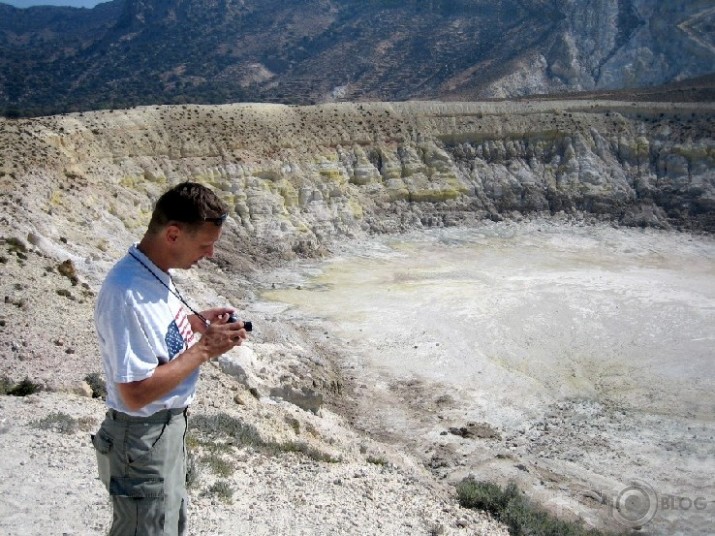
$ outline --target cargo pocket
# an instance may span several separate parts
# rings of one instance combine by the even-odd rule
[[[165,443],[165,433],[167,428],[167,424],[132,423],[127,428],[124,445],[126,461],[129,465],[135,468],[147,468],[156,466],[157,458],[161,460],[161,453]]]
[[[91,441],[94,447],[97,459],[98,472],[101,481],[107,490],[109,490],[110,476],[110,460],[109,453],[111,452],[113,443],[110,435],[102,428],[95,434],[91,435]]]
[[[114,511],[114,521],[113,530],[118,534],[139,534],[153,535],[164,534],[165,515],[164,502],[164,480],[160,477],[111,477],[109,489]]]

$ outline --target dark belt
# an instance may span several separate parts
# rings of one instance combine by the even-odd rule
[[[183,408],[173,408],[161,410],[149,416],[133,416],[110,408],[107,413],[107,416],[113,420],[125,422],[152,423],[166,423],[176,416],[188,414],[188,407]]]

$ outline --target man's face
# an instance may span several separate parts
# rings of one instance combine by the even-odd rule
[[[215,244],[221,236],[221,227],[209,222],[205,222],[196,230],[191,230],[187,228],[180,229],[174,245],[175,249],[175,261],[172,268],[189,269],[202,259],[213,256]]]

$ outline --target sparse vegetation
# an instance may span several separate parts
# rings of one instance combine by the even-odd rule
[[[216,454],[213,453],[201,458],[200,462],[204,465],[210,468],[213,473],[221,477],[227,477],[234,473],[235,468],[234,464],[227,460]]]
[[[561,520],[532,503],[517,487],[514,483],[510,483],[503,489],[495,483],[478,481],[471,476],[462,480],[457,486],[457,494],[460,505],[467,508],[486,511],[496,519],[507,526],[511,535],[516,536],[605,536],[609,534],[593,529],[588,529],[577,523]]]
[[[277,454],[282,453],[298,453],[304,455],[310,459],[318,462],[337,463],[341,460],[333,456],[303,442],[287,441],[289,442],[277,443],[270,443],[268,446],[270,451]]]
[[[213,439],[222,436],[235,440],[240,445],[256,447],[264,447],[266,444],[262,439],[254,426],[243,422],[236,418],[223,413],[213,415],[197,415],[191,417],[191,428],[194,435],[194,441],[199,442],[199,436],[206,436]]]
[[[439,536],[445,533],[445,531],[444,526],[443,526],[439,524],[433,524],[429,529],[429,533],[428,531],[429,536]]]
[[[58,433],[67,434],[72,434],[78,431],[89,431],[94,424],[94,419],[90,418],[81,418],[77,419],[63,412],[54,412],[41,419],[29,423],[34,427],[43,430],[50,430]]]
[[[85,376],[84,380],[90,387],[92,391],[92,397],[97,398],[106,399],[107,392],[106,389],[106,384],[99,373],[94,372]]]
[[[12,388],[14,384],[13,383],[7,376],[4,376],[0,377],[0,395],[7,395]]]
[[[370,455],[366,458],[366,462],[376,465],[381,466],[385,466],[389,465],[389,462],[385,459],[381,457],[377,457]]]
[[[21,239],[14,237],[9,237],[4,239],[7,249],[8,253],[13,254],[23,261],[27,259],[28,250],[27,246]]]
[[[210,486],[203,494],[208,495],[215,496],[225,503],[231,503],[234,490],[233,489],[228,481],[224,480],[219,480]]]
[[[0,381],[0,394],[4,394],[14,396],[27,396],[38,392],[42,390],[42,385],[33,382],[27,377],[20,382],[16,384],[6,377],[3,377]]]
[[[296,435],[300,434],[300,422],[296,419],[294,417],[286,416],[285,419],[286,421],[290,426],[293,430]]]
[[[56,292],[59,296],[63,296],[73,301],[76,299],[74,297],[69,290],[65,289],[57,289]]]
[[[277,442],[263,440],[255,427],[225,413],[213,415],[199,415],[192,417],[191,423],[192,433],[188,442],[191,447],[196,448],[201,447],[211,450],[219,451],[225,449],[227,445],[247,446],[276,455],[283,453],[296,453],[301,454],[315,461],[334,463],[340,461],[331,455],[302,442],[297,441]],[[229,442],[221,441],[228,438]]]

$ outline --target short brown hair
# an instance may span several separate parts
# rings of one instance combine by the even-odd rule
[[[155,232],[172,222],[186,225],[191,228],[199,227],[204,221],[214,221],[217,225],[221,224],[227,212],[227,207],[212,190],[198,183],[184,182],[165,192],[156,202],[148,228],[149,232]]]

